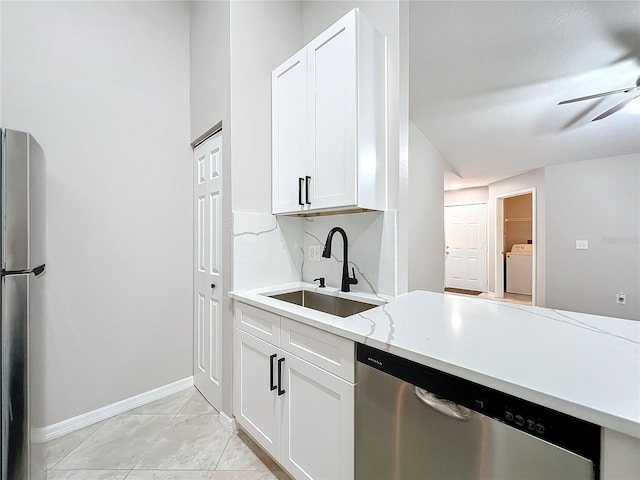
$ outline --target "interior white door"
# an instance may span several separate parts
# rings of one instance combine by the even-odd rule
[[[219,133],[196,147],[194,151],[195,200],[194,205],[195,246],[194,293],[194,384],[213,406],[220,409],[221,405],[221,376],[222,366],[221,327],[222,317],[221,296],[222,288],[221,277],[222,273],[221,232],[222,223],[221,198],[222,134]]]
[[[445,207],[445,270],[446,274],[445,287],[471,290],[486,291],[487,277],[487,264],[486,204],[449,206]]]
[[[357,148],[357,106],[356,13],[352,11],[312,41],[307,47],[308,77],[309,84],[308,91],[309,106],[308,113],[309,142],[311,147],[310,181],[311,209],[356,205],[357,194],[356,188]]]

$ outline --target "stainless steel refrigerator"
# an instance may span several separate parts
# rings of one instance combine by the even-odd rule
[[[0,299],[1,323],[1,466],[2,480],[40,480],[45,478],[45,468],[39,434],[43,426],[44,390],[43,385],[44,335],[43,312],[43,278],[45,270],[45,167],[43,150],[29,133],[1,129],[0,198],[1,215],[0,226],[1,295]]]

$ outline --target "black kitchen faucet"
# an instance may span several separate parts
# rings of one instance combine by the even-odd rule
[[[348,242],[346,233],[341,227],[334,227],[329,232],[322,255],[323,258],[331,258],[331,246],[333,237],[336,232],[341,234],[343,241],[343,267],[341,284],[341,291],[349,293],[351,284],[357,284],[358,282],[357,278],[355,278],[355,269],[352,268],[353,277],[350,279],[348,272]]]

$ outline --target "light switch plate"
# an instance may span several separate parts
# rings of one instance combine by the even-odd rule
[[[321,258],[321,245],[317,244],[313,245],[309,245],[308,250],[308,260],[312,262],[320,262]]]
[[[588,240],[576,240],[576,247],[574,247],[578,250],[586,250],[589,248],[588,245]]]

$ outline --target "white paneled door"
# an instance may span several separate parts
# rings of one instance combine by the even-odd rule
[[[221,233],[222,222],[221,199],[222,132],[197,145],[194,151],[195,200],[194,205],[195,248],[194,289],[194,384],[213,406],[220,409],[221,405],[221,383],[222,357],[221,336],[222,308],[221,301],[222,285],[221,278],[222,272]]]
[[[445,207],[445,286],[449,288],[483,291],[487,291],[487,256],[486,204],[449,206]]]

